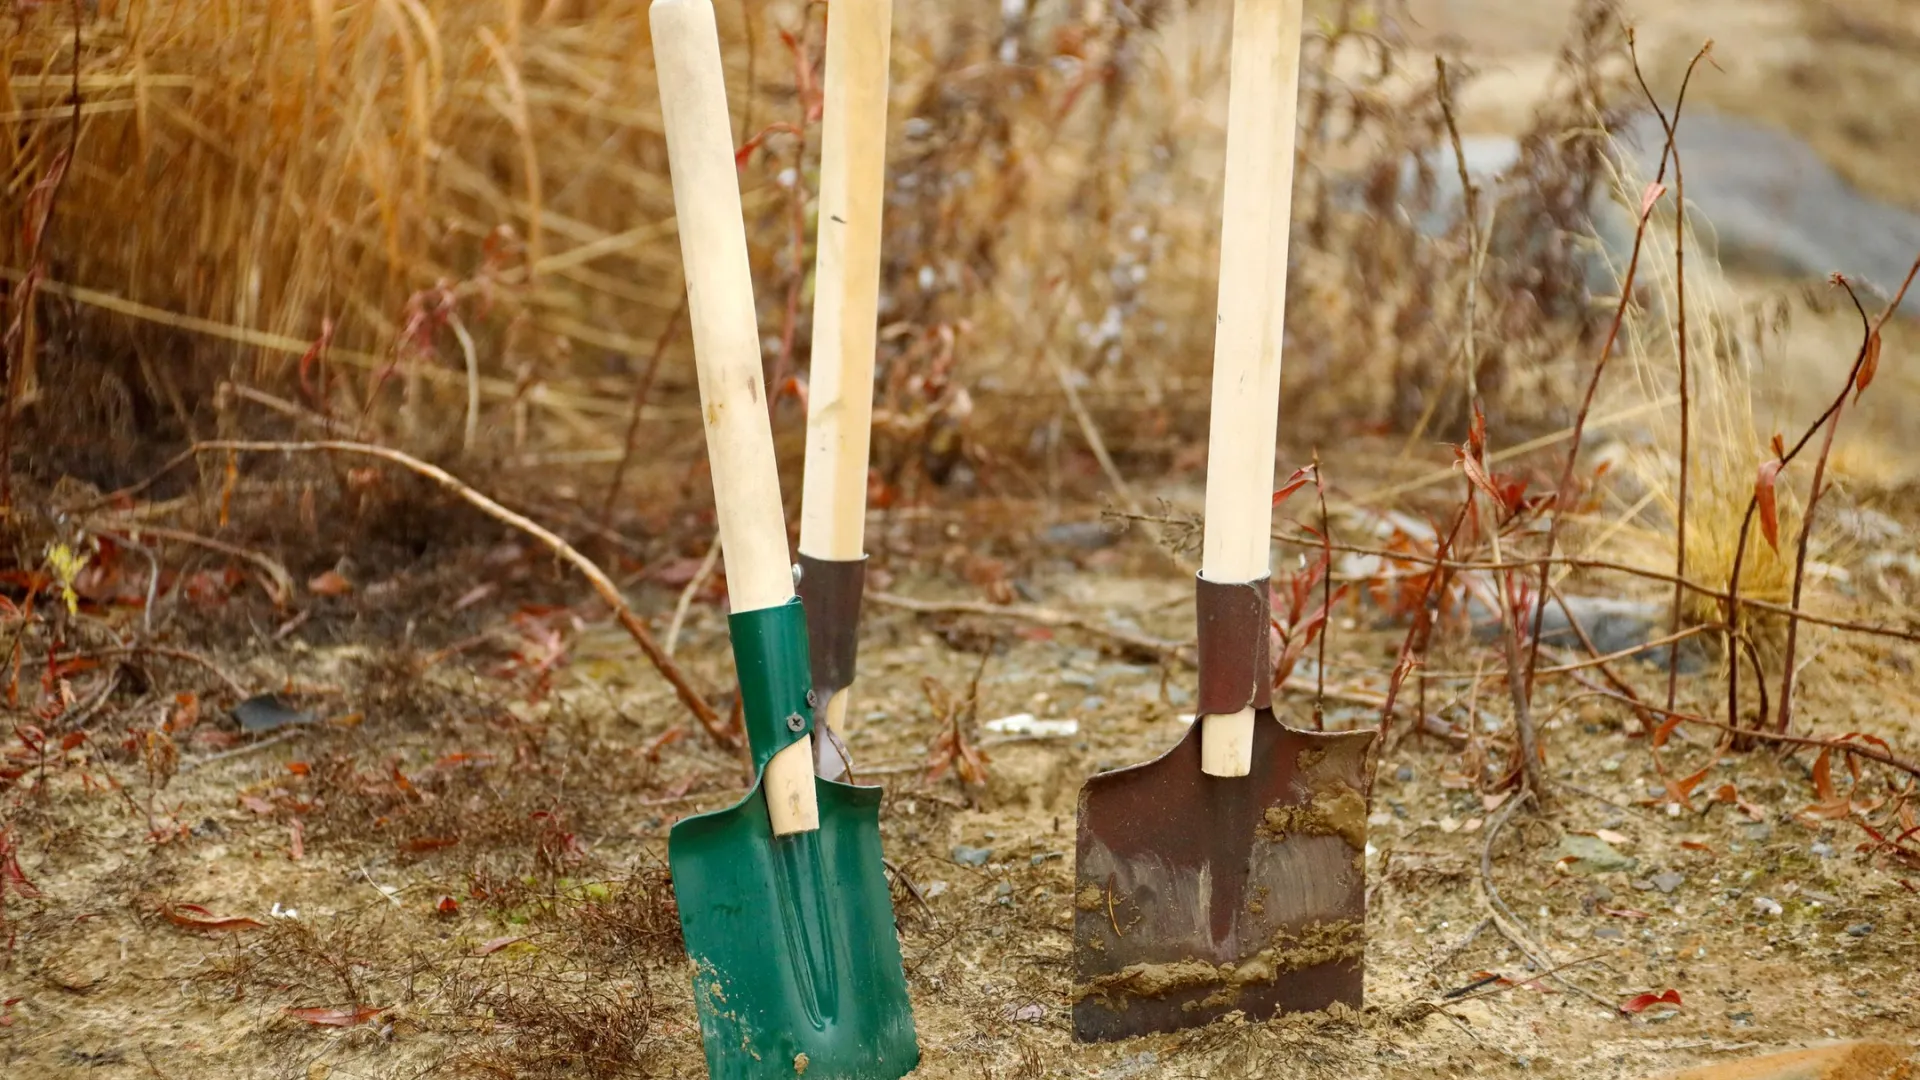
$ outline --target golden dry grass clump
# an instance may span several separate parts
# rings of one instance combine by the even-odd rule
[[[267,390],[374,434],[437,452],[520,449],[530,441],[567,444],[579,462],[617,459],[636,382],[648,382],[651,420],[685,415],[693,384],[684,361],[649,367],[676,332],[682,287],[644,1],[248,0],[211,6],[176,0],[23,6],[0,53],[9,199],[45,189],[74,133],[69,88],[79,74],[78,146],[44,251],[11,228],[0,242],[0,264],[27,329],[21,391],[50,395],[39,421],[147,419],[146,431],[174,437],[232,423],[214,390],[223,380]],[[1068,387],[1119,454],[1146,453],[1164,463],[1200,426],[1210,348],[1229,9],[1172,3],[952,5],[903,0],[896,18],[877,446],[882,473],[948,476],[1060,443]],[[1439,430],[1465,413],[1459,328],[1466,277],[1461,235],[1423,236],[1397,207],[1423,197],[1386,181],[1443,140],[1430,62],[1396,44],[1395,0],[1341,0],[1316,6],[1303,73],[1299,269],[1295,274],[1289,412],[1300,424],[1352,419]],[[805,373],[823,6],[746,0],[719,6],[771,383]],[[1490,259],[1479,282],[1480,387],[1515,406],[1495,419],[1559,410],[1540,373],[1578,339],[1547,331],[1568,283],[1524,244],[1521,258]],[[1551,134],[1602,115],[1595,63],[1603,18],[1587,13],[1566,59],[1565,91],[1529,138],[1510,218],[1529,229],[1574,227],[1591,142]],[[33,305],[20,284],[36,254],[46,277]],[[1363,178],[1361,206],[1331,194]]]

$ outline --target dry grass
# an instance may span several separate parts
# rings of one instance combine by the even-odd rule
[[[257,1],[206,9],[185,0],[123,0],[81,9],[79,156],[65,179],[37,302],[21,305],[29,252],[11,231],[0,242],[10,296],[27,314],[21,391],[29,423],[173,438],[235,432],[260,407],[216,392],[223,381],[269,389],[301,407],[306,425],[336,424],[437,457],[564,448],[577,463],[611,463],[620,454],[631,388],[679,306],[678,262],[644,4]],[[989,7],[905,4],[897,19],[876,464],[896,487],[977,479],[1032,494],[1032,466],[1070,442],[1046,355],[1062,362],[1121,460],[1164,465],[1198,426],[1210,340],[1227,31],[1225,8],[1154,3],[1037,8],[1007,20]],[[1399,210],[1429,196],[1398,188],[1402,166],[1443,144],[1430,66],[1394,43],[1395,0],[1341,0],[1319,6],[1306,61],[1300,239],[1288,410],[1300,438],[1337,419],[1418,431],[1451,428],[1465,415],[1458,328],[1465,289],[1463,229],[1426,237]],[[1577,28],[1562,87],[1509,178],[1502,237],[1552,236],[1495,251],[1479,281],[1480,385],[1496,418],[1522,424],[1558,413],[1553,369],[1581,341],[1588,313],[1566,268],[1598,143],[1580,135],[1609,117],[1606,4],[1594,3]],[[805,370],[817,125],[807,112],[824,44],[819,10],[792,3],[719,4],[740,143],[755,146],[742,176],[774,383]],[[4,183],[17,198],[48,177],[72,133],[67,93],[76,62],[71,8],[46,3],[23,10],[1,57],[0,134],[15,148]],[[692,462],[697,445],[668,421],[686,415],[693,381],[673,347],[648,400],[645,440]],[[56,476],[75,460],[32,444],[26,466]],[[799,410],[788,404],[775,420],[796,434]]]

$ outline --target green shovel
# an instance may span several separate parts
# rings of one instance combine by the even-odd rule
[[[653,0],[650,15],[677,220],[685,269],[702,408],[730,605],[729,627],[756,779],[748,795],[731,808],[684,819],[670,830],[669,858],[710,1077],[720,1080],[802,1076],[895,1079],[914,1069],[919,1057],[877,827],[881,789],[844,785],[814,776],[810,664],[805,613],[795,592],[760,361],[758,331],[714,10],[710,0]]]

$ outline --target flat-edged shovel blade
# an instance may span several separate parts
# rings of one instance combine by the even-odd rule
[[[669,859],[686,948],[694,966],[694,996],[711,1078],[721,1080],[802,1076],[896,1080],[916,1067],[919,1053],[882,855],[878,819],[882,789],[815,780],[821,821],[819,830],[777,838],[772,835],[763,788],[758,784],[744,800],[730,808],[682,820],[670,832]]]
[[[1152,762],[1091,777],[1080,790],[1075,905],[1075,1038],[1099,1041],[1200,1026],[1237,1009],[1254,1022],[1285,1012],[1321,1010],[1338,1001],[1357,1007],[1362,999],[1365,908],[1366,754],[1373,732],[1313,733],[1285,727],[1263,708],[1256,719],[1251,775],[1223,779],[1202,773],[1199,721],[1176,746]]]

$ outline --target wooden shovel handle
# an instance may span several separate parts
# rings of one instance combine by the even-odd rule
[[[715,14],[710,0],[652,0],[650,16],[675,208],[684,266],[700,396],[731,610],[736,613],[781,606],[795,595],[765,391],[756,314]],[[819,828],[810,739],[803,738],[778,752],[766,765],[764,786],[775,835]]]
[[[819,559],[842,561],[862,558],[877,329],[892,0],[834,0],[828,16],[811,372],[799,551]]]
[[[1303,0],[1235,0],[1233,18],[1222,233],[1201,576],[1220,585],[1263,581],[1270,573],[1271,494],[1274,480],[1303,8]],[[1208,715],[1202,721],[1202,771],[1220,777],[1247,776],[1251,769],[1255,711],[1251,707],[1234,714]]]
[[[1209,438],[1202,575],[1213,582],[1238,584],[1269,575],[1270,525],[1284,324],[1303,0],[1237,0],[1234,5],[1218,303]]]

